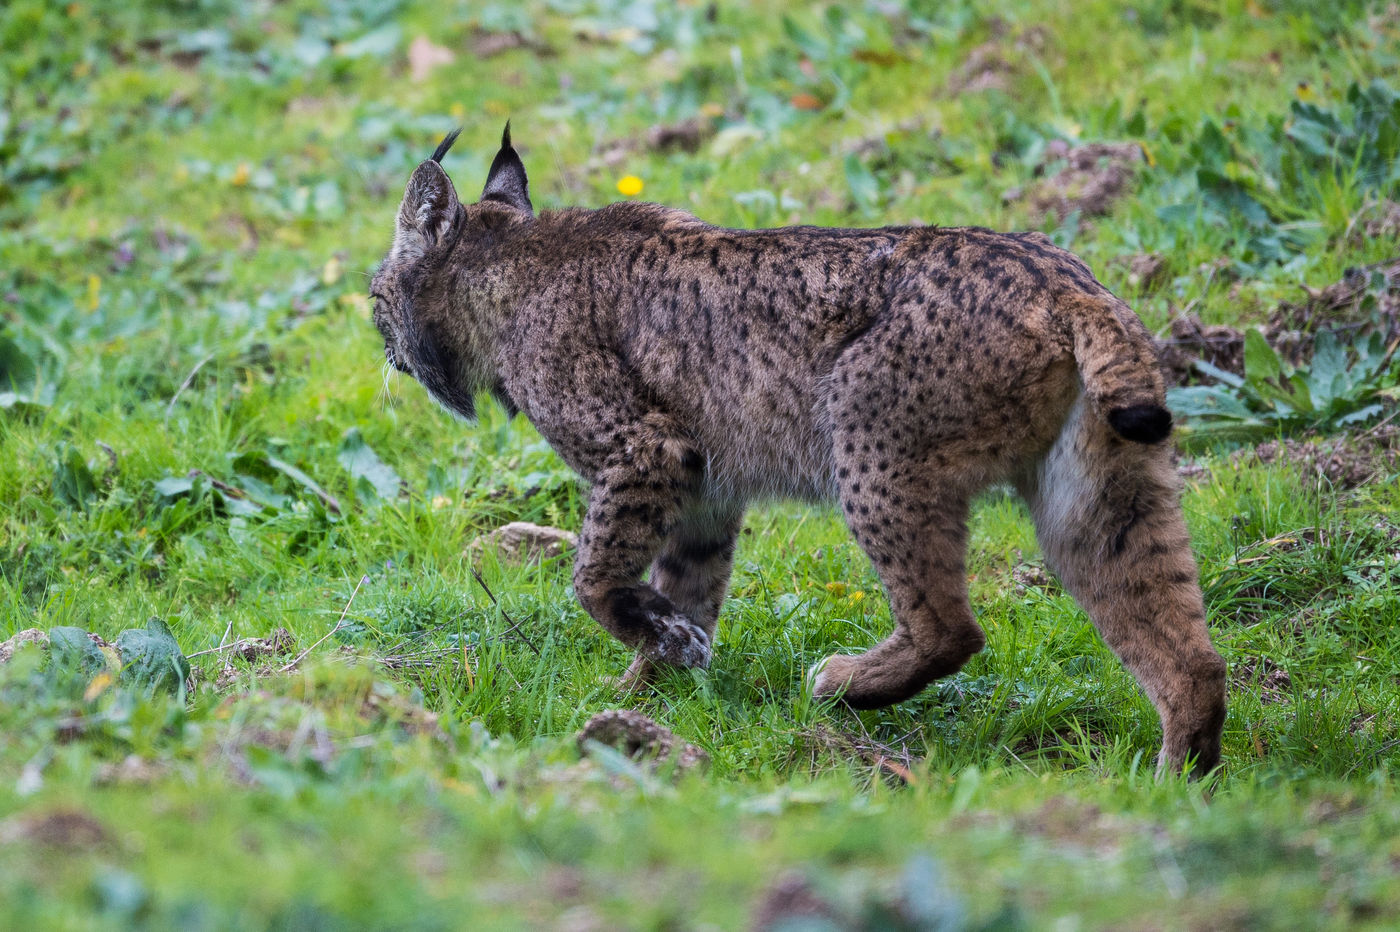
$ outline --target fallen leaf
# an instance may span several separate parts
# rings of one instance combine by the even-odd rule
[[[411,41],[408,50],[408,60],[411,80],[417,84],[426,80],[434,69],[442,65],[451,64],[455,57],[449,49],[435,44],[425,36],[420,35]]]

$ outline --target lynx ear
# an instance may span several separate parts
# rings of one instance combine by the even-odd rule
[[[491,166],[481,199],[482,201],[493,200],[532,213],[533,209],[528,193],[528,182],[524,166],[511,144],[509,120],[503,132],[501,147]]]
[[[456,131],[446,137],[430,159],[420,164],[411,177],[397,216],[397,228],[393,250],[393,254],[419,257],[438,244],[455,222],[460,201],[451,182],[438,162],[458,135]]]

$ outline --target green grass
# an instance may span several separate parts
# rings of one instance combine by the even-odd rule
[[[466,128],[446,165],[465,197],[480,183],[508,116],[539,208],[610,202],[623,174],[642,177],[645,197],[726,225],[932,223],[1027,228],[1030,208],[1002,194],[1029,184],[1050,141],[1140,141],[1153,156],[1107,217],[1044,224],[1161,331],[1184,308],[1211,322],[1262,323],[1278,303],[1397,252],[1394,237],[1356,234],[1395,190],[1384,132],[1333,159],[1298,142],[1300,102],[1349,119],[1348,85],[1400,84],[1399,27],[1376,6],[1293,2],[908,2],[876,5],[720,4],[560,0],[514,4],[190,2],[57,4],[15,0],[0,10],[0,517],[0,641],[25,627],[81,626],[105,637],[164,618],[188,655],[286,627],[302,651],[335,629],[298,672],[203,653],[187,704],[110,689],[89,700],[40,671],[33,651],[0,668],[0,925],[18,928],[746,927],[779,877],[798,871],[847,926],[926,928],[1393,927],[1400,919],[1400,608],[1395,477],[1340,490],[1292,468],[1210,453],[1184,495],[1216,642],[1232,666],[1223,769],[1209,787],[1153,777],[1159,737],[1154,711],[1058,585],[1017,581],[1038,556],[1026,510],[1006,494],[987,495],[975,509],[968,574],[989,647],[956,676],[891,709],[857,714],[810,700],[803,671],[830,651],[866,647],[892,624],[872,568],[830,511],[775,503],[749,515],[711,670],[669,674],[654,695],[620,699],[609,685],[628,659],[572,599],[568,558],[521,566],[480,558],[496,606],[472,577],[471,539],[515,518],[578,528],[583,493],[530,427],[484,401],[479,424],[450,421],[413,382],[385,377],[364,291],[410,170],[456,124]],[[636,706],[710,754],[709,770],[673,780],[615,756],[580,760],[572,735],[597,710]],[[693,152],[649,150],[646,130],[708,113],[719,132]],[[948,93],[949,82],[984,42],[1004,64],[1003,89]],[[1154,250],[1167,261],[1165,284],[1134,290],[1119,257]],[[453,52],[455,60],[415,82],[406,56],[419,35]],[[485,59],[472,50],[480,35],[517,31],[527,44]],[[357,435],[386,473],[347,457]]]

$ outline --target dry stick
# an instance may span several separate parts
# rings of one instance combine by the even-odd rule
[[[281,668],[279,672],[289,672],[314,649],[338,631],[342,626],[350,607],[363,584],[370,578],[366,575],[361,577],[340,615],[334,627],[290,662]]]
[[[471,570],[473,576],[486,593],[493,604],[500,612],[503,618],[510,623],[510,627],[503,633],[502,637],[518,630],[520,624],[512,620],[499,603],[474,565]],[[524,633],[520,631],[520,637],[537,656],[541,656],[541,652]]]
[[[198,362],[190,372],[174,394],[168,404],[163,423],[167,423],[176,403],[181,395],[192,383],[195,377],[205,364],[212,360],[214,357],[212,354],[205,357]]]
[[[237,646],[238,642],[226,645],[225,642],[231,630],[233,622],[231,618],[217,647],[197,652],[187,655],[186,659],[223,651],[232,647]]]

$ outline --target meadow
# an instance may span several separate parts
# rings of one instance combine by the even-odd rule
[[[7,928],[1116,929],[1394,928],[1400,921],[1400,437],[1393,421],[1400,384],[1400,12],[1394,4],[1297,0],[878,0],[829,4],[619,0],[150,0],[140,3],[10,0],[0,10],[0,643],[37,628],[48,642],[0,647],[0,925]],[[709,670],[669,672],[652,692],[620,696],[613,684],[630,658],[573,599],[569,554],[512,559],[479,539],[512,520],[578,530],[586,492],[527,423],[483,397],[476,424],[450,419],[413,380],[386,373],[366,291],[410,172],[450,129],[464,128],[444,166],[465,198],[479,190],[508,118],[539,210],[640,197],[728,226],[936,224],[1043,230],[1136,307],[1174,366],[1184,500],[1215,642],[1231,667],[1222,767],[1200,783],[1154,772],[1160,735],[1154,710],[1041,561],[1026,509],[1008,490],[985,494],[974,510],[968,574],[988,646],[959,673],[892,709],[856,713],[806,693],[803,671],[826,654],[869,646],[892,627],[876,575],[833,511],[777,501],[749,513]],[[650,759],[576,737],[596,712],[638,709],[706,760]]]

